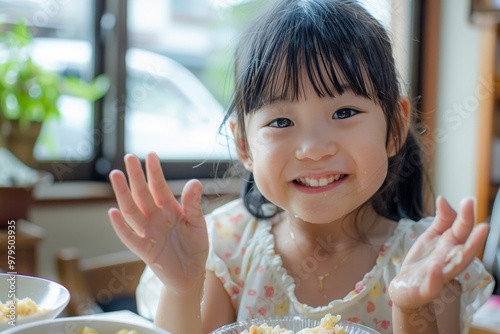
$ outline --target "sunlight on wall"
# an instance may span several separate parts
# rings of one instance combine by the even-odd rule
[[[446,0],[441,3],[440,55],[438,71],[438,93],[436,127],[435,133],[440,133],[436,138],[436,178],[435,193],[447,197],[451,203],[456,209],[463,197],[475,195],[476,187],[476,182],[477,122],[477,116],[480,98],[484,98],[485,78],[480,78],[480,30],[468,22],[468,4],[462,1]]]

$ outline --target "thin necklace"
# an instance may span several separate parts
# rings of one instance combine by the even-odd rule
[[[323,291],[324,287],[324,282],[325,278],[329,276],[329,274],[333,272],[342,264],[348,259],[355,249],[357,247],[352,247],[348,254],[345,255],[341,261],[334,266],[326,273],[321,275],[317,275],[316,277],[318,281],[318,289],[319,291]],[[298,246],[296,242],[294,233],[292,229],[291,224],[289,219],[287,219],[287,220],[290,236],[294,244],[298,251],[302,254],[303,258],[305,258],[306,257]]]

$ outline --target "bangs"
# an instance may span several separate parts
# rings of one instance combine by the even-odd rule
[[[354,14],[352,6],[356,4],[351,1],[338,1],[304,0],[296,2],[292,9],[283,9],[278,17],[262,18],[260,29],[252,33],[246,41],[248,47],[240,49],[245,55],[237,55],[237,59],[247,59],[247,64],[237,64],[237,69],[243,93],[240,102],[244,113],[252,112],[264,105],[279,100],[297,100],[304,94],[305,80],[309,80],[316,94],[321,97],[333,97],[337,94],[342,95],[346,89],[358,95],[374,100],[384,108],[389,108],[388,101],[399,97],[399,87],[393,87],[397,79],[394,70],[392,56],[387,59],[386,47],[391,48],[383,27],[367,13],[361,18],[358,5]],[[381,30],[373,29],[375,23]],[[335,8],[326,8],[335,4]]]
[[[248,106],[249,110],[259,109],[259,100],[262,104],[266,104],[281,100],[295,101],[304,96],[305,79],[311,84],[316,94],[320,97],[334,97],[338,94],[342,95],[345,90],[351,90],[356,94],[371,99],[373,94],[371,82],[367,82],[365,66],[358,63],[356,58],[345,53],[346,49],[341,50],[336,48],[327,47],[323,41],[303,36],[295,36],[296,41],[290,41],[294,44],[284,44],[273,53],[268,54],[270,59],[263,60],[263,64],[281,64],[274,66],[263,66],[252,75],[255,80],[250,86],[256,90],[248,95],[256,98]],[[353,59],[355,63],[350,60],[350,68],[345,68],[345,59]]]

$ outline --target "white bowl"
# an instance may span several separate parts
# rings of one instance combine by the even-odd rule
[[[278,325],[283,328],[297,332],[303,329],[316,327],[320,324],[320,320],[305,319],[297,316],[294,317],[282,317],[263,319],[256,319],[248,321],[242,321],[226,325],[210,333],[211,334],[238,334],[245,330],[249,329],[252,324],[258,326],[265,323],[273,328]],[[368,327],[351,322],[342,320],[338,323],[350,334],[381,334],[378,332]]]
[[[113,334],[122,329],[135,330],[142,334],[170,334],[170,333],[151,324],[111,320],[109,319],[100,319],[95,316],[89,316],[67,317],[40,321],[35,323],[31,323],[9,329],[1,334],[43,334],[47,333],[54,334],[75,334],[85,326],[90,327],[101,334]]]
[[[41,310],[39,313],[25,316],[20,316],[15,319],[15,323],[9,319],[0,322],[0,331],[24,324],[45,319],[53,319],[61,313],[70,300],[70,295],[67,289],[58,283],[45,279],[36,277],[21,275],[13,275],[4,273],[0,273],[0,302],[5,303],[11,300],[18,299],[22,299],[28,297],[34,301]],[[15,314],[15,309],[12,310]]]

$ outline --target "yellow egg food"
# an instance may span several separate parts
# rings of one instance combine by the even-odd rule
[[[19,299],[17,298],[11,301],[4,303],[0,303],[0,321],[4,321],[11,320],[13,316],[21,317],[38,313],[43,310],[30,298],[26,297],[27,298]]]
[[[80,330],[76,333],[79,334],[102,334],[90,327],[85,326]],[[113,334],[139,334],[139,332],[135,330],[122,329]]]
[[[334,316],[330,314],[328,314],[321,319],[320,323],[317,327],[311,328],[306,328],[299,331],[296,334],[314,334],[318,333],[325,334],[347,334],[346,330],[341,326],[337,323],[341,320],[341,316],[339,315]],[[295,334],[295,333],[289,329],[283,328],[279,326],[272,327],[264,323],[260,326],[252,325],[249,330],[244,331],[242,334]]]

